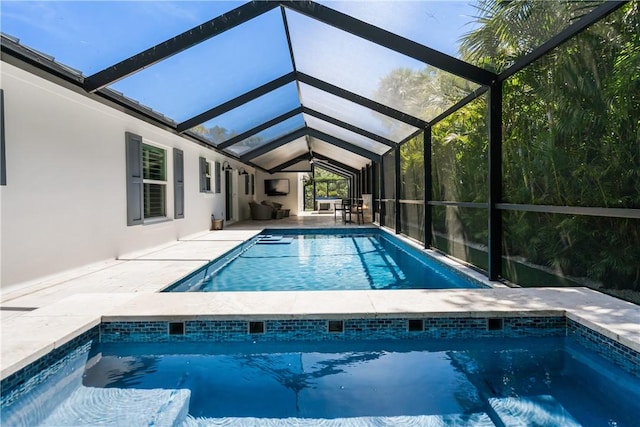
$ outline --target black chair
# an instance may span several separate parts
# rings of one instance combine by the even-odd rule
[[[351,213],[351,200],[349,199],[343,199],[342,202],[342,213],[343,223],[350,223],[352,222]]]
[[[356,216],[356,223],[359,224],[364,224],[364,214],[363,201],[364,200],[360,199],[355,201],[355,202],[351,207],[351,213],[354,213]]]
[[[334,220],[336,220],[338,211],[341,211],[341,215],[344,216],[344,199],[343,199],[338,202],[334,203]]]

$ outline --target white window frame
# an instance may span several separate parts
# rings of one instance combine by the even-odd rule
[[[168,192],[168,157],[166,148],[143,141],[142,145],[143,173],[143,219],[144,223],[154,222],[160,220],[164,220],[168,218],[167,206]],[[162,150],[163,156],[163,163],[164,170],[163,172],[164,180],[161,180],[144,178],[144,173],[145,169],[144,165],[145,151],[148,147],[159,150]],[[148,202],[146,196],[147,195],[146,188],[146,184],[156,185],[160,185],[163,190],[162,211],[162,215],[147,216],[147,206]]]

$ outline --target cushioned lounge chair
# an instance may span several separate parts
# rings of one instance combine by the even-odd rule
[[[250,211],[252,220],[269,220],[273,218],[274,208],[271,206],[264,205],[251,201],[249,203],[250,207]]]

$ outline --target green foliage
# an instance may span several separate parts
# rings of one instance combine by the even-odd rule
[[[503,115],[503,188],[505,202],[544,205],[632,208],[640,209],[640,61],[638,3],[632,2],[518,73],[504,84]],[[611,287],[633,288],[639,286],[640,256],[639,220],[530,213],[505,215],[505,249],[508,254],[522,257],[532,263],[545,266],[562,275],[590,278]],[[555,22],[565,25],[590,6],[584,2],[581,9],[557,8]],[[551,2],[530,2],[528,14],[539,15],[546,13]],[[506,48],[516,42],[506,38],[501,45],[506,50],[497,53],[506,63],[510,60]],[[468,46],[473,45],[478,35],[470,35]],[[502,20],[503,15],[487,16],[489,20]],[[474,51],[476,58],[483,50],[479,48]],[[521,7],[516,1],[509,8]]]
[[[503,82],[503,197],[504,202],[537,205],[604,207],[640,209],[640,2],[629,3]],[[631,219],[531,213],[504,211],[504,253],[545,267],[562,276],[587,277],[611,287],[640,289],[640,220]],[[599,2],[480,0],[475,29],[463,38],[461,52],[463,60],[499,72],[593,9]],[[487,203],[487,98],[481,97],[432,127],[432,175],[434,200]],[[428,66],[421,74],[401,69],[384,79],[376,96],[383,100],[390,100],[427,120],[452,105],[471,89],[448,74]],[[486,209],[448,207],[433,209],[435,231],[456,241],[486,243]],[[416,140],[408,142],[400,151],[402,170],[402,198],[421,199],[422,144]]]
[[[304,202],[305,210],[314,210],[314,198],[333,198],[340,199],[348,197],[349,188],[349,184],[347,179],[341,176],[317,166],[314,169],[314,176],[305,180],[304,187]]]

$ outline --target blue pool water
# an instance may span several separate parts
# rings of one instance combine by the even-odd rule
[[[175,292],[196,291],[241,291],[318,290],[413,289],[476,288],[484,286],[447,269],[424,253],[419,252],[394,238],[373,229],[368,233],[346,234],[340,229],[340,234],[321,233],[317,231],[289,230],[266,231],[262,236],[249,243],[245,248],[214,262],[172,286],[169,291]]]
[[[640,412],[640,389],[638,380],[575,343],[569,337],[456,340],[314,342],[200,343],[161,344],[117,343],[93,345],[61,378],[46,398],[57,401],[57,407],[41,417],[40,425],[83,425],[116,416],[121,425],[239,426],[288,425],[356,426],[451,425],[480,426],[635,426]],[[2,410],[5,418],[20,413],[20,404],[29,408],[32,413],[47,405],[33,398]],[[28,414],[23,413],[24,425],[34,425]],[[68,387],[69,378],[78,378],[77,384]]]

